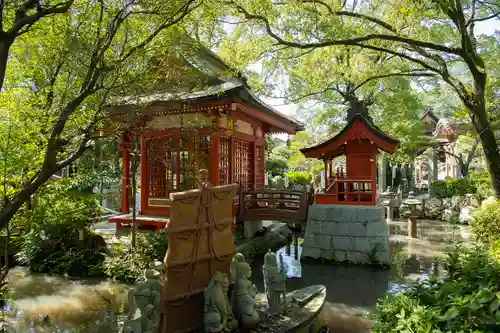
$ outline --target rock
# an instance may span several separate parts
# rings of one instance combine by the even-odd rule
[[[466,197],[462,196],[453,196],[451,199],[451,209],[459,212],[462,208],[466,206],[467,202]]]
[[[156,260],[152,262],[149,267],[152,269],[159,271],[162,271],[164,269],[164,265],[163,262],[159,261],[160,260]]]
[[[425,216],[431,219],[436,219],[440,217],[442,213],[443,209],[443,204],[442,200],[436,197],[430,197],[425,203],[425,209],[424,207],[425,212]]]
[[[479,207],[480,205],[479,199],[478,199],[477,195],[473,194],[466,194],[466,198],[467,206],[475,207]]]
[[[444,209],[441,216],[441,219],[444,221],[452,222],[452,219],[459,216],[458,212],[457,212],[453,210],[448,208],[449,209]]]
[[[459,222],[463,224],[469,224],[470,220],[471,222],[473,212],[477,209],[477,208],[470,206],[466,206],[461,209],[459,217]]]
[[[451,198],[444,198],[443,201],[443,208],[446,209],[451,209]]]

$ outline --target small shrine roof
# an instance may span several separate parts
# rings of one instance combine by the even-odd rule
[[[384,132],[364,116],[360,114],[356,114],[340,132],[330,139],[312,147],[304,148],[300,150],[306,157],[319,158],[333,154],[333,157],[341,155],[344,151],[343,147],[346,141],[351,141],[354,139],[369,139],[377,148],[392,154],[399,143],[399,140],[393,138]],[[363,130],[364,127],[367,131]]]

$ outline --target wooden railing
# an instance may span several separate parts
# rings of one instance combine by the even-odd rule
[[[307,221],[307,217],[309,206],[312,202],[310,193],[305,188],[303,191],[290,189],[263,189],[261,190],[254,190],[246,191],[240,190],[237,219],[239,222],[250,221],[271,220],[304,225]]]

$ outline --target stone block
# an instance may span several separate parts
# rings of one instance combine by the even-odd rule
[[[354,242],[352,238],[353,237],[345,236],[332,236],[332,248],[336,250],[353,250],[354,248]]]
[[[339,250],[335,250],[334,253],[335,261],[339,262],[343,262],[346,261],[346,251]]]
[[[341,224],[331,221],[327,221],[322,224],[322,234],[327,235],[333,235],[337,234],[338,226]]]
[[[315,234],[321,234],[322,230],[322,222],[317,221],[313,220],[309,220],[306,227],[307,232],[309,232]]]
[[[380,221],[367,223],[366,228],[366,235],[369,236],[374,236],[385,235],[387,232],[385,221],[381,220]]]
[[[346,260],[353,263],[366,264],[371,263],[369,259],[368,255],[362,252],[352,251],[350,251],[346,253]]]
[[[376,247],[378,251],[388,251],[389,249],[389,243],[388,236],[386,235],[384,236],[370,237],[369,240],[370,244],[370,248],[372,249]]]
[[[316,259],[321,257],[321,250],[320,248],[304,247],[301,252],[301,258],[312,258]]]
[[[363,223],[367,223],[371,221],[371,211],[364,208],[359,208],[357,215],[356,221],[359,222]]]
[[[302,246],[305,247],[314,247],[316,243],[315,242],[315,235],[312,233],[306,233],[304,236],[304,240]]]
[[[332,237],[333,236],[325,235],[317,235],[315,236],[316,244],[318,244],[321,249],[331,249],[332,247],[331,241]]]
[[[350,229],[349,235],[355,237],[366,236],[367,234],[367,230],[365,224],[366,223],[361,223],[351,222],[350,225],[349,229]]]
[[[329,260],[336,260],[335,255],[335,251],[331,249],[322,249],[321,252],[321,258],[323,258]]]
[[[356,251],[368,253],[371,252],[372,248],[372,243],[369,237],[355,237],[354,240],[355,245],[355,249]]]
[[[314,220],[323,221],[327,220],[327,214],[329,210],[329,205],[319,205],[315,204],[310,206],[308,214],[308,219],[310,220]]]

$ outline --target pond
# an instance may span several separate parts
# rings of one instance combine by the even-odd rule
[[[358,333],[367,332],[368,321],[361,319],[359,314],[366,313],[374,309],[378,299],[388,292],[396,292],[404,289],[408,282],[426,278],[429,272],[436,267],[437,257],[444,254],[445,249],[455,242],[465,241],[468,237],[467,227],[461,226],[453,226],[445,222],[423,220],[420,224],[418,232],[419,239],[407,239],[407,223],[402,221],[394,221],[389,224],[390,238],[392,253],[392,265],[389,269],[352,265],[339,265],[316,263],[303,263],[299,261],[302,241],[299,233],[291,245],[281,248],[276,252],[282,255],[287,278],[287,290],[299,289],[310,285],[321,284],[327,287],[327,302],[324,313],[329,325],[330,330],[336,333]],[[259,290],[263,290],[262,266],[264,258],[256,258],[252,263],[252,279]]]
[[[287,291],[302,288],[309,285],[322,284],[327,286],[327,302],[324,313],[332,333],[361,333],[367,331],[368,322],[357,315],[372,310],[378,299],[388,291],[402,290],[408,281],[423,278],[432,269],[438,255],[442,254],[444,249],[454,241],[460,241],[467,238],[467,227],[454,228],[447,223],[435,221],[421,221],[418,240],[406,240],[406,222],[393,222],[389,225],[393,256],[393,265],[388,269],[349,265],[350,266],[300,262],[301,240],[298,234],[295,243],[277,250],[283,255],[287,278]],[[116,332],[116,322],[123,324],[125,317],[127,292],[133,286],[99,280],[71,280],[67,278],[44,275],[28,275],[23,268],[15,268],[9,274],[13,290],[12,299],[19,310],[17,319],[10,316],[4,318],[18,328],[7,332],[94,333],[103,332]],[[260,291],[263,292],[262,265],[263,258],[259,257],[252,262],[253,272],[252,279]],[[47,314],[51,322],[57,322],[58,330],[44,324],[48,318],[40,314]],[[96,320],[101,324],[96,326]]]

